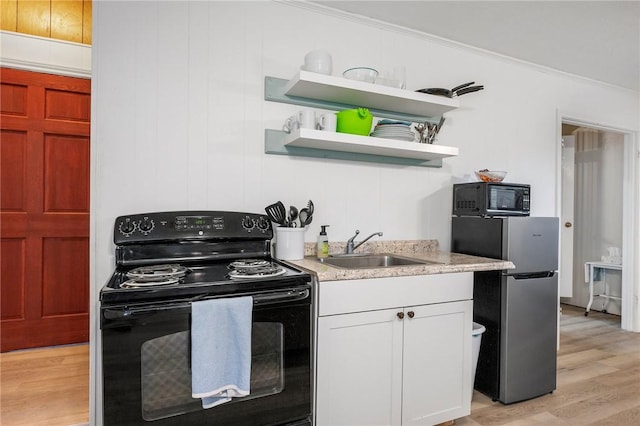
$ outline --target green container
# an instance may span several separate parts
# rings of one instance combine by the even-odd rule
[[[372,126],[373,116],[367,108],[358,108],[356,109],[344,110],[337,113],[337,119],[336,132],[362,135],[369,136]]]

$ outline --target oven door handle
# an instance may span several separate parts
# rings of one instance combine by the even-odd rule
[[[290,289],[285,291],[281,291],[261,294],[253,296],[253,301],[254,305],[265,305],[283,302],[288,301],[292,301],[303,300],[309,297],[310,293],[309,288],[305,288],[301,289]]]
[[[154,312],[158,312],[179,309],[190,308],[193,302],[229,297],[229,295],[222,295],[209,297],[201,296],[194,298],[189,302],[185,302],[157,305],[132,307],[127,306],[116,308],[107,308],[102,311],[105,318],[110,320],[131,318],[133,315]],[[293,289],[289,289],[252,295],[254,306],[260,306],[293,301],[303,300],[309,297],[310,293],[309,288],[299,288]]]

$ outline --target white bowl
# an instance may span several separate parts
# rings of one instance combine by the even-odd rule
[[[343,76],[348,79],[366,82],[371,83],[375,83],[376,79],[378,75],[378,71],[372,68],[366,67],[356,67],[345,70],[343,73]]]
[[[332,60],[331,56],[327,51],[323,50],[316,50],[310,52],[305,55],[305,61],[301,68],[302,69],[308,71],[329,75],[331,75],[332,71]]]
[[[328,75],[331,75],[332,71],[332,66],[330,62],[329,63],[320,61],[315,62],[307,62],[301,66],[301,69],[307,71]]]

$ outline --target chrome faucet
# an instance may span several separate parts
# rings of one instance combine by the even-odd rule
[[[371,238],[377,235],[378,236],[383,236],[383,232],[377,232],[372,234],[360,242],[356,244],[355,245],[354,239],[359,235],[360,231],[356,230],[354,236],[350,238],[347,242],[345,253],[346,254],[353,254],[355,249],[356,249]]]

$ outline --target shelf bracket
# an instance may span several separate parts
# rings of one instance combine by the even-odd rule
[[[307,98],[286,95],[284,90],[289,80],[266,76],[265,79],[265,100],[269,101],[299,105],[307,107],[338,111],[348,109],[352,109],[360,107],[360,105],[343,104]],[[422,123],[427,122],[437,123],[440,117],[429,117],[400,113],[379,109],[368,108],[373,116],[398,120]]]
[[[426,160],[376,155],[327,150],[290,146],[284,144],[286,133],[282,131],[270,129],[265,129],[265,153],[270,154],[294,156],[331,159],[336,160],[356,161],[399,165],[438,168],[442,168],[442,159],[424,161]]]

